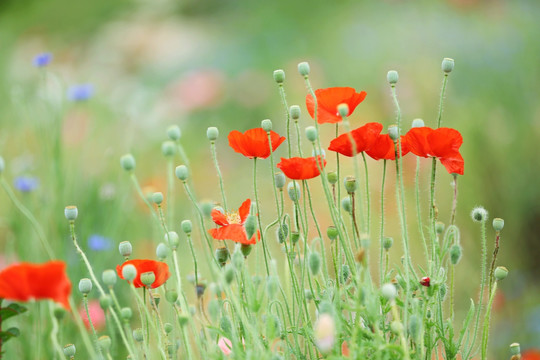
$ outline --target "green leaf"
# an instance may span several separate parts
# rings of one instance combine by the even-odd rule
[[[4,321],[12,317],[23,313],[27,311],[27,308],[20,305],[16,303],[11,303],[9,306],[1,308],[0,311],[0,316],[2,320],[3,321]]]
[[[2,343],[4,343],[8,341],[10,339],[14,337],[18,337],[20,334],[20,332],[18,328],[12,327],[7,330],[3,331],[0,332],[0,339]]]

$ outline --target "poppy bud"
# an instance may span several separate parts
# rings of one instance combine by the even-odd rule
[[[289,198],[294,202],[296,202],[300,200],[301,194],[301,190],[299,185],[295,182],[289,182],[287,191],[288,191]]]
[[[280,226],[277,231],[277,235],[279,243],[282,243],[286,241],[288,237],[288,228],[287,224],[284,224]]]
[[[117,276],[115,271],[111,269],[109,269],[102,272],[102,280],[104,284],[110,287],[114,286],[117,280]]]
[[[181,131],[178,125],[172,125],[168,127],[167,131],[167,135],[170,139],[175,141],[180,139],[181,135]]]
[[[412,128],[425,127],[425,124],[423,120],[418,118],[419,119],[414,119],[412,122]]]
[[[76,220],[78,216],[78,210],[76,206],[66,206],[64,212],[65,216],[67,220],[72,221]]]
[[[244,265],[244,256],[242,251],[240,250],[241,246],[237,246],[235,251],[234,252],[231,257],[231,261],[234,267],[239,271],[243,269]],[[247,245],[247,248],[248,246],[251,252],[251,246]]]
[[[351,199],[348,197],[344,197],[341,201],[341,205],[342,207],[345,211],[350,213],[352,210],[352,206]]]
[[[218,138],[219,134],[219,131],[217,127],[208,127],[206,133],[208,140],[213,141],[214,141]]]
[[[225,247],[221,247],[215,250],[215,256],[217,260],[221,265],[222,266],[224,266],[227,261],[229,257],[229,250]]]
[[[5,169],[5,163],[4,159],[0,156],[0,175]]]
[[[81,293],[86,296],[87,294],[91,292],[92,288],[92,282],[91,280],[87,278],[84,278],[79,281],[79,285],[78,286]]]
[[[349,265],[345,264],[343,264],[341,268],[340,277],[341,282],[344,283],[348,280],[351,274],[350,268]]]
[[[319,253],[317,252],[311,252],[309,256],[308,261],[309,267],[312,275],[315,276],[319,273],[321,266],[321,257]]]
[[[224,269],[224,278],[226,283],[230,285],[234,279],[235,272],[233,267],[231,264],[227,264]]]
[[[108,295],[101,295],[99,299],[100,307],[104,310],[108,309],[112,304],[112,300],[110,296]]]
[[[281,172],[276,172],[275,175],[275,180],[276,188],[281,189],[283,188],[286,182],[286,178],[284,174]]]
[[[64,355],[68,357],[74,357],[74,356],[76,353],[76,348],[74,344],[68,344],[64,346],[63,351]]]
[[[119,243],[119,253],[124,257],[127,259],[132,253],[132,246],[130,242],[128,241],[124,241]]]
[[[181,166],[177,166],[175,170],[175,175],[176,173],[177,178],[183,181],[186,181],[189,175],[189,172],[187,166],[183,165],[179,165]]]
[[[290,115],[293,120],[297,120],[300,118],[301,114],[301,110],[300,106],[296,105],[292,105],[289,110]]]
[[[164,330],[166,334],[170,334],[173,331],[174,327],[172,324],[167,322],[168,323],[164,323]]]
[[[500,218],[494,218],[492,224],[495,231],[499,232],[503,229],[504,225],[504,220]]]
[[[268,298],[270,299],[274,299],[279,287],[279,281],[275,276],[271,275],[267,277],[266,288],[268,294]]]
[[[447,74],[449,73],[453,70],[454,66],[454,60],[450,58],[444,58],[441,65],[442,70]]]
[[[336,227],[334,226],[329,226],[327,229],[327,235],[330,240],[334,240],[336,239],[338,235],[338,231]]]
[[[157,247],[156,248],[156,253],[157,257],[161,260],[163,260],[168,257],[169,253],[169,249],[165,243],[159,243]]]
[[[149,272],[145,272],[141,274],[140,278],[142,283],[146,286],[151,286],[154,282],[156,278],[154,272],[150,271]]]
[[[383,240],[383,247],[385,250],[389,250],[393,245],[393,238],[389,237],[385,237]]]
[[[443,233],[445,228],[445,224],[439,221],[435,223],[435,229],[437,234],[441,234]]]
[[[453,265],[454,265],[458,264],[461,258],[462,254],[462,249],[460,245],[456,244],[454,244],[450,249],[450,260]]]
[[[200,203],[200,208],[202,212],[206,217],[210,217],[212,209],[213,209],[213,205],[211,202],[207,201],[204,201]]]
[[[273,125],[271,120],[269,119],[264,119],[266,120],[262,120],[261,124],[261,128],[268,133],[268,132],[272,131],[272,125]]]
[[[299,241],[300,237],[300,233],[295,231],[294,230],[291,234],[291,242],[294,246]]]
[[[392,141],[396,142],[398,140],[399,134],[399,133],[397,125],[390,125],[388,128],[388,134]]]
[[[302,62],[298,64],[298,70],[299,74],[305,77],[309,75],[310,71],[310,67],[308,63],[309,62]]]
[[[66,310],[62,307],[60,306],[56,306],[53,312],[56,319],[60,321],[61,320],[63,319],[66,314]]]
[[[349,107],[346,103],[342,103],[337,106],[337,110],[340,116],[343,117],[347,117],[349,113]]]
[[[500,266],[495,269],[494,274],[495,279],[499,281],[504,279],[507,277],[508,273],[508,269],[505,267]]]
[[[381,288],[381,293],[384,298],[390,301],[394,300],[396,298],[397,294],[397,291],[396,286],[390,283],[386,283],[388,284],[384,284]]]
[[[392,322],[390,327],[393,333],[397,334],[401,334],[403,331],[403,324],[397,320]]]
[[[130,307],[125,307],[121,309],[120,314],[122,318],[122,319],[126,320],[130,320],[132,317],[133,313]]]
[[[309,301],[313,300],[313,294],[310,289],[305,289],[304,291],[304,295],[307,301]]]
[[[164,200],[163,193],[159,192],[154,192],[152,195],[152,200],[155,204],[160,205],[163,201]]]
[[[344,180],[344,186],[348,193],[350,194],[354,193],[357,188],[357,184],[356,179],[352,176],[346,176]]]
[[[516,356],[520,355],[521,353],[520,348],[520,344],[518,343],[513,343],[510,345],[510,349],[511,355]]]
[[[337,172],[328,172],[327,175],[327,179],[330,184],[334,185],[336,183],[338,179]]]
[[[484,208],[480,206],[481,207],[476,207],[472,210],[471,215],[473,221],[478,222],[484,222],[487,220],[488,216],[488,212]]]
[[[168,289],[165,294],[165,297],[168,302],[172,304],[173,304],[177,301],[178,297],[178,292],[174,289]]]
[[[430,287],[430,278],[428,277],[423,277],[422,279],[421,277],[420,283],[421,285],[426,287]]]
[[[273,72],[273,77],[275,82],[279,84],[281,84],[284,82],[285,78],[285,73],[282,69],[278,69]]]
[[[111,346],[112,342],[110,337],[106,335],[105,335],[98,338],[98,343],[100,347],[104,352],[108,352]]]
[[[247,257],[251,252],[254,246],[250,245],[241,244],[240,249],[241,252],[244,257]]]
[[[136,328],[138,329],[133,330],[133,337],[136,342],[142,342],[144,340],[144,336],[143,331],[141,328]]]
[[[305,132],[307,139],[311,142],[315,142],[318,136],[316,128],[313,126],[308,126],[307,128],[306,126]]]
[[[122,267],[122,277],[128,281],[133,281],[137,275],[137,271],[134,265],[130,264],[128,264]]]
[[[182,327],[186,326],[189,320],[189,318],[185,315],[181,315],[183,314],[177,316],[177,317],[179,325]]]
[[[387,80],[389,84],[393,85],[397,83],[399,78],[398,73],[398,72],[394,70],[389,70],[387,74]]]
[[[127,171],[130,171],[134,169],[136,165],[136,163],[135,159],[132,154],[124,154],[120,159],[120,163],[123,169]]]
[[[232,337],[232,331],[233,327],[232,322],[229,316],[225,315],[221,317],[219,322],[219,326],[228,337]]]
[[[167,157],[172,156],[174,156],[176,152],[176,146],[174,142],[170,141],[164,141],[161,146],[161,150],[163,155]]]
[[[169,245],[171,249],[175,250],[177,247],[179,243],[179,238],[178,234],[174,231],[170,231],[166,233],[164,239]],[[185,227],[183,226],[184,222],[182,222],[182,228]]]

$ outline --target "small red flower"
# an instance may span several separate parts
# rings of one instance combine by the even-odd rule
[[[67,309],[69,309],[69,303],[68,299],[71,292],[71,283],[66,273],[66,264],[61,261],[50,261],[42,264],[26,263],[21,263],[7,267],[0,272],[0,298],[3,298],[16,301],[23,301],[49,299],[61,304]]]
[[[375,160],[395,160],[395,156],[396,152],[395,147],[393,142],[388,134],[379,134],[376,140],[371,148],[366,151],[366,154]],[[405,136],[401,136],[401,153],[404,157],[409,152],[409,148]]]
[[[328,123],[338,123],[342,121],[342,119],[337,110],[338,105],[344,103],[348,105],[349,109],[349,115],[353,112],[358,105],[364,100],[367,94],[364,90],[359,93],[356,93],[355,89],[350,87],[332,87],[334,88],[319,89],[314,92],[317,99],[318,106],[317,113],[317,120],[319,124]],[[314,111],[315,105],[313,97],[309,93],[306,97],[306,106],[308,111],[312,118],[314,117]]]
[[[130,264],[136,267],[137,273],[136,277],[133,281],[133,285],[137,288],[146,286],[141,282],[140,276],[144,273],[149,272],[153,272],[155,276],[155,281],[151,284],[150,288],[155,288],[161,286],[167,281],[170,276],[169,268],[166,263],[152,260],[140,259],[136,259],[127,261],[120,265],[117,265],[117,273],[120,278],[124,279],[122,272],[124,266]]]
[[[521,353],[521,360],[540,360],[540,350],[532,349],[531,349]]]
[[[355,143],[356,154],[369,150],[375,143],[379,135],[383,128],[382,124],[374,122],[364,125],[347,133],[341,135],[331,141],[328,150],[337,152],[345,156],[352,157],[354,154],[349,133],[351,134]]]
[[[438,158],[449,173],[463,175],[464,171],[464,162],[463,158],[459,152],[459,149],[463,142],[463,138],[457,130],[449,128],[444,128],[432,129],[428,127],[413,128],[406,134],[406,138],[410,151],[416,155],[422,157],[434,157]]]
[[[320,175],[319,166],[322,170],[326,165],[326,160],[320,156],[317,156],[317,159],[314,157],[305,158],[295,157],[287,159],[282,157],[281,160],[277,165],[278,168],[281,169],[286,176],[291,179],[298,180],[305,180],[310,179],[316,177]]]
[[[429,287],[430,285],[430,278],[428,277],[423,277],[420,281],[420,283],[422,286]]]
[[[271,152],[270,151],[268,136],[266,132],[261,128],[254,128],[242,133],[235,130],[230,132],[228,136],[229,144],[236,152],[240,153],[249,158],[260,158],[264,159],[270,156]],[[270,135],[272,144],[272,151],[274,151],[287,139],[272,131]]]
[[[211,215],[214,222],[221,227],[209,230],[209,234],[216,240],[231,240],[246,245],[256,244],[260,236],[259,230],[251,239],[247,239],[247,234],[244,227],[244,224],[249,214],[251,204],[251,200],[247,198],[242,204],[238,210],[238,212],[231,212],[226,214],[216,209],[212,210]]]

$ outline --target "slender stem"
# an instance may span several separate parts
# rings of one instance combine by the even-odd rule
[[[173,157],[168,157],[167,182],[168,189],[167,194],[167,208],[168,218],[167,224],[170,228],[173,226],[174,216],[174,212],[175,208],[174,203],[174,170]]]
[[[494,249],[492,259],[488,281],[489,281],[489,293],[491,293],[491,289],[494,281],[494,272],[498,253],[500,245],[500,231],[496,231],[496,236]]]
[[[85,294],[83,297],[83,302],[87,317],[88,321],[94,337],[94,342],[97,349],[98,355],[99,353],[99,358],[103,358],[103,354],[102,353],[101,348],[98,343],[98,337],[89,312],[87,295]]]
[[[288,157],[291,158],[292,156],[292,148],[290,139],[290,114],[288,104],[286,98],[286,94],[284,88],[283,83],[279,83],[279,91],[281,99],[283,105],[285,110],[286,122],[286,131],[287,135],[288,151]]]
[[[458,188],[457,174],[453,174],[453,180],[454,178],[453,185],[454,189],[451,215],[450,224],[454,226],[455,221],[455,217],[457,209]]]
[[[211,141],[210,143],[211,145],[211,149],[212,157],[214,164],[215,167],[218,174],[220,189],[223,203],[223,207],[226,213],[228,211],[226,198],[224,188],[224,184],[222,175],[217,158],[216,148],[215,145],[215,141]]]
[[[257,166],[256,168],[257,163],[257,159],[255,156],[254,160],[253,175],[253,181],[255,200],[255,204],[259,229],[262,229],[261,214],[258,197],[257,186]],[[265,262],[266,272],[268,276],[269,274],[269,269],[267,255],[268,251],[267,249],[267,245],[264,238],[264,234],[262,232],[261,234],[261,241],[263,245],[263,253]]]
[[[440,128],[441,126],[442,119],[443,105],[446,88],[448,76],[448,73],[445,73],[444,75],[442,87],[440,95],[439,109],[437,121],[437,128]]]
[[[82,335],[83,342],[88,352],[90,357],[93,358],[97,356],[94,348],[91,343],[90,339],[83,323],[81,316],[78,311],[73,299],[72,294],[69,298],[70,309],[80,334]]]
[[[339,152],[336,152],[336,164],[337,180],[336,185],[337,183],[337,199],[335,199],[335,202],[338,209],[338,213],[341,214],[341,208],[339,203],[341,200],[341,191],[340,170],[340,156]],[[336,123],[335,128],[335,137],[337,138],[339,135],[339,127],[338,123]]]
[[[130,172],[130,177],[138,194],[143,201],[147,206],[154,219],[157,223],[158,224],[160,224],[160,222],[157,215],[155,210],[146,197],[142,191],[142,190],[136,176],[133,172]]]
[[[482,360],[486,360],[487,358],[488,341],[489,335],[489,331],[491,312],[492,307],[496,292],[497,288],[497,281],[495,281],[492,288],[484,319],[484,324],[482,340],[481,357]]]
[[[58,341],[58,329],[59,331],[58,321],[54,314],[54,306],[53,302],[49,302],[49,311],[52,323],[52,328],[51,333],[50,335],[54,350],[56,351],[59,359],[64,359],[65,357],[62,349]],[[0,332],[1,330],[1,315],[0,317]],[[0,352],[1,350],[1,345],[2,345],[0,340]]]
[[[367,207],[367,230],[368,238],[370,235],[371,213],[370,194],[369,179],[367,162],[364,151],[362,152],[365,174],[365,188]]]
[[[383,263],[383,257],[384,245],[383,247],[384,239],[384,195],[385,189],[386,167],[386,158],[383,162],[383,171],[381,183],[381,194],[380,205],[381,203],[380,211],[381,215],[380,236],[380,251],[379,264],[380,286],[384,285]]]
[[[409,351],[408,346],[407,340],[403,330],[401,330],[400,332],[399,330],[399,335],[402,349],[404,354],[404,358],[407,360],[410,359]],[[397,306],[394,300],[393,300],[391,305],[392,313],[394,320],[395,321],[400,322],[399,312],[398,311]]]
[[[187,240],[190,250],[193,260],[194,264],[195,287],[196,286],[198,285],[198,269],[197,260],[193,245],[192,239],[190,234],[187,234]]]
[[[416,162],[417,162],[416,166],[415,181],[415,189],[416,205],[417,217],[418,229],[421,236],[427,263],[429,263],[429,251],[426,238],[424,233],[424,229],[422,219],[420,201],[420,182],[419,178],[420,170],[420,157],[417,157]]]

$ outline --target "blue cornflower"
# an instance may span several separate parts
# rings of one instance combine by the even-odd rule
[[[108,250],[112,248],[112,240],[109,238],[102,236],[98,234],[93,234],[88,237],[88,238],[87,242],[90,249],[96,251],[103,251]]]
[[[39,181],[38,179],[34,177],[24,176],[19,176],[14,179],[14,187],[18,190],[22,192],[30,192],[36,189],[39,185]]]
[[[92,96],[94,92],[94,88],[92,84],[79,84],[77,85],[72,85],[68,90],[67,95],[68,99],[75,102],[88,100]]]
[[[53,55],[52,54],[47,52],[48,53],[43,53],[39,54],[34,57],[33,62],[34,66],[39,67],[44,67],[48,65],[52,60],[53,59]]]

